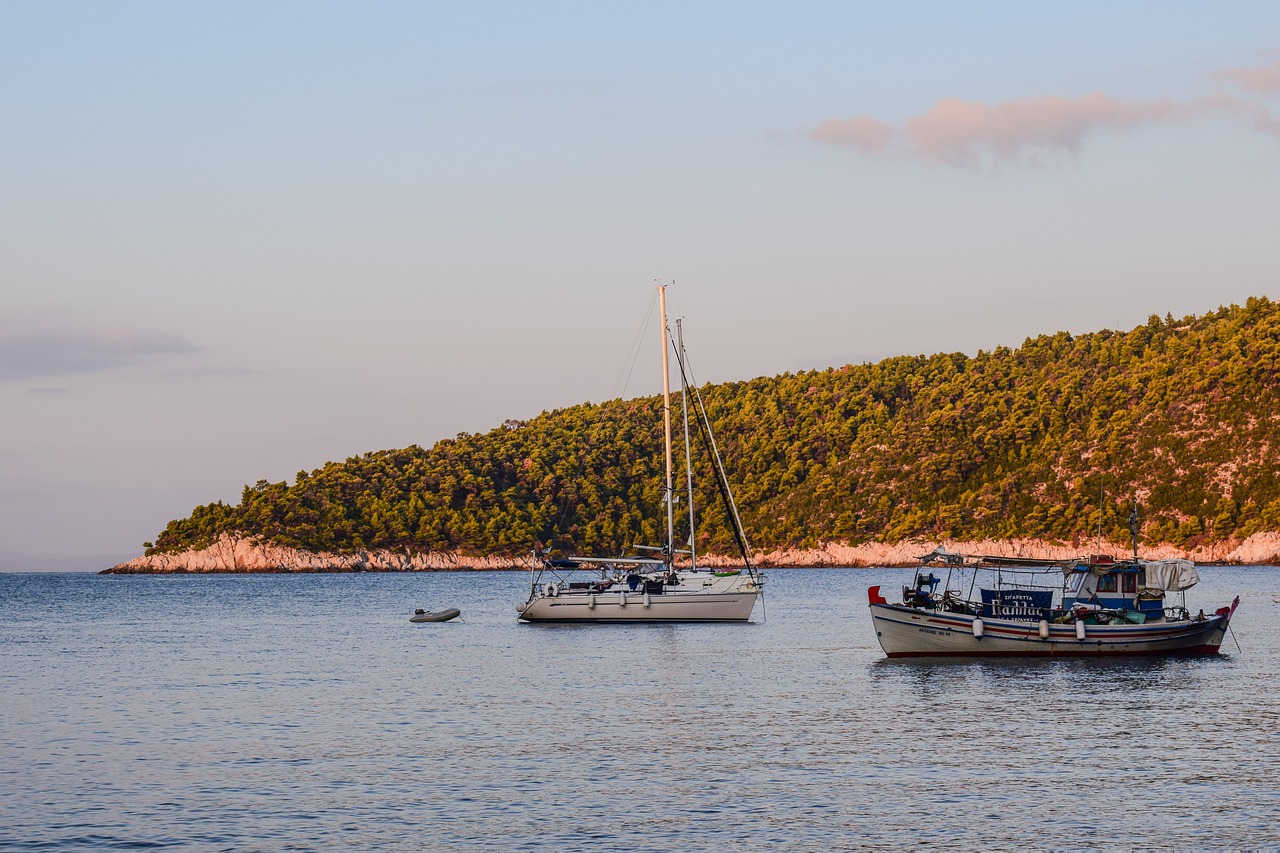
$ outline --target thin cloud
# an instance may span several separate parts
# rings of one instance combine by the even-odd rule
[[[843,145],[852,147],[866,154],[878,153],[888,148],[898,134],[897,129],[871,116],[860,116],[843,120],[832,120],[822,123],[812,132],[811,136],[821,142],[834,145]]]
[[[259,374],[261,372],[255,369],[236,367],[225,368],[215,367],[205,368],[187,368],[171,370],[167,375],[172,378],[188,380],[221,379],[238,379]]]
[[[0,381],[22,381],[40,378],[59,377],[102,371],[139,364],[153,358],[174,354],[186,354],[199,351],[183,338],[171,334],[140,330],[86,330],[72,331],[0,332]]]
[[[990,104],[956,98],[941,99],[930,109],[895,126],[869,115],[824,121],[809,132],[809,138],[824,144],[851,148],[865,155],[890,154],[967,169],[1006,164],[1036,165],[1057,159],[1077,157],[1087,139],[1102,132],[1121,132],[1159,125],[1190,121],[1209,115],[1227,115],[1242,119],[1258,131],[1280,136],[1280,123],[1264,105],[1221,92],[1204,98],[1181,100],[1121,100],[1097,91],[1074,99],[1047,95]],[[1267,67],[1225,69],[1210,76],[1256,94],[1280,93],[1280,61]]]
[[[1045,156],[1077,155],[1086,139],[1101,131],[1119,131],[1184,120],[1209,113],[1240,111],[1240,104],[1228,96],[1218,95],[1192,102],[1118,100],[1097,92],[1076,99],[1046,96],[1009,101],[992,105],[954,98],[941,99],[933,108],[896,128],[869,116],[823,122],[810,135],[821,143],[850,146],[867,155],[889,150],[916,159],[939,162],[962,168],[976,168],[988,163],[1039,163]]]
[[[1254,68],[1233,68],[1220,70],[1212,75],[1215,80],[1232,84],[1246,91],[1261,94],[1280,94],[1280,60],[1269,66]]]
[[[928,112],[907,122],[905,128],[914,156],[941,161],[955,166],[978,167],[985,159],[1010,163],[1033,158],[1039,153],[1076,155],[1087,137],[1103,130],[1117,131],[1170,122],[1221,109],[1225,105],[1215,97],[1189,105],[1168,101],[1140,102],[1117,100],[1097,92],[1075,99],[1046,96],[1010,101],[992,106],[955,99],[944,99]]]

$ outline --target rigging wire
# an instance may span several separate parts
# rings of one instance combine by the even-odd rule
[[[1238,640],[1231,626],[1229,621],[1227,625],[1227,630],[1237,647],[1238,652],[1243,654],[1243,650],[1240,645]],[[1185,591],[1184,596],[1185,598]]]
[[[754,576],[755,568],[750,557],[750,549],[725,472],[710,428],[709,417],[697,385],[693,378],[692,365],[688,361],[687,353],[677,352],[677,363],[685,386],[692,388],[700,436],[711,459],[716,484],[730,521],[733,534],[749,572]],[[676,342],[670,341],[674,347]]]
[[[648,309],[645,313],[639,329],[633,341],[613,386],[613,398],[624,397],[639,357],[641,346],[652,320],[658,297],[656,290],[650,300]],[[558,531],[563,529],[569,514],[571,489],[566,483],[561,490],[559,501],[559,512],[554,528]],[[578,477],[580,481],[586,474],[585,449],[579,451],[577,455]],[[546,548],[551,549],[550,537]]]
[[[687,383],[681,382],[681,417],[683,424],[684,460],[686,475],[686,490],[688,506],[688,521],[689,525],[688,542],[691,570],[697,569],[696,541],[696,521],[690,435],[689,428],[689,408]],[[683,318],[676,318],[677,338],[676,346],[678,359],[684,358],[682,327]]]
[[[649,326],[652,320],[659,293],[655,290],[643,319],[641,326],[632,343],[628,355],[627,361],[625,361],[613,386],[612,398],[624,398],[638,360],[642,342],[647,334]],[[625,382],[623,377],[625,372]]]

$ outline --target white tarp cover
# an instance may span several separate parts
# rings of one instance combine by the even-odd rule
[[[1142,561],[1146,574],[1146,587],[1171,591],[1184,591],[1195,585],[1201,580],[1194,563],[1184,559],[1167,559],[1155,561]]]

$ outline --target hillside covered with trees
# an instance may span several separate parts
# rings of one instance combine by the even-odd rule
[[[1262,297],[1203,316],[1152,318],[1132,331],[1045,335],[969,357],[959,353],[897,357],[867,364],[706,386],[701,389],[753,548],[812,547],[823,541],[857,543],[924,538],[970,540],[1033,537],[1065,542],[1103,535],[1125,542],[1132,500],[1140,502],[1143,542],[1188,547],[1280,529],[1280,305]],[[662,540],[660,399],[652,397],[575,406],[422,447],[374,452],[299,474],[294,484],[261,482],[245,488],[240,504],[210,503],[167,525],[147,554],[200,549],[227,532],[318,553],[380,548],[482,555],[525,555],[536,541],[558,551],[617,551]],[[709,475],[701,476],[699,549],[727,554],[735,550]]]

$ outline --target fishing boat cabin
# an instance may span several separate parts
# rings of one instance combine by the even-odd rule
[[[1167,607],[1166,590],[1185,591],[1200,580],[1194,564],[1186,560],[1118,560],[1107,554],[1094,554],[1085,559],[1063,562],[990,557],[966,560],[959,555],[943,553],[925,563],[941,568],[976,569],[968,596],[951,587],[950,576],[946,583],[931,570],[917,572],[914,585],[903,589],[903,603],[911,607],[969,614],[983,618],[1060,622],[1079,619],[1096,624],[1123,622],[1133,624],[1189,618],[1184,604]],[[943,584],[944,593],[938,595],[938,585]],[[1061,571],[1061,583],[1053,582]],[[979,576],[986,582],[977,587]]]

